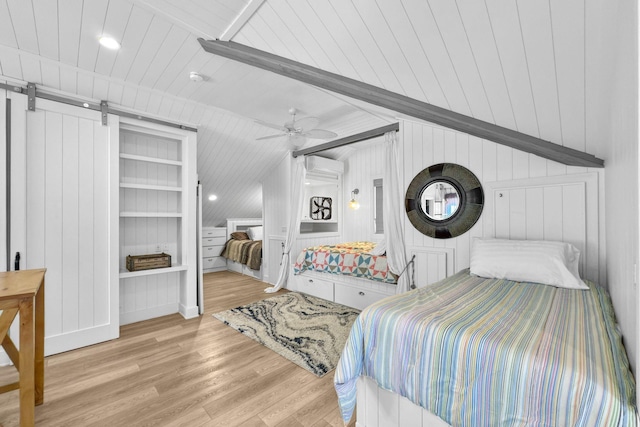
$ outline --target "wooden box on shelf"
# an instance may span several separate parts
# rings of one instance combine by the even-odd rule
[[[128,255],[126,258],[126,267],[129,272],[160,268],[171,267],[171,256],[164,253],[158,254],[136,255]]]

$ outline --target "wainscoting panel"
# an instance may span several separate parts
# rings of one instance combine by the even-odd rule
[[[409,248],[408,255],[409,259],[415,255],[415,283],[417,287],[423,287],[434,283],[455,273],[455,265],[454,250],[449,248],[414,248]],[[411,274],[411,270],[409,272],[404,274]]]

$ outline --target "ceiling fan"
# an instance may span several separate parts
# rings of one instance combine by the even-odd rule
[[[288,136],[290,142],[304,142],[305,138],[318,139],[328,139],[336,137],[336,133],[326,130],[316,128],[319,122],[318,118],[314,117],[307,117],[297,120],[296,119],[296,115],[298,111],[294,108],[290,108],[288,112],[292,117],[291,121],[287,122],[282,126],[256,120],[257,123],[270,128],[275,129],[281,132],[280,134],[264,136],[256,139],[257,140],[263,140]]]

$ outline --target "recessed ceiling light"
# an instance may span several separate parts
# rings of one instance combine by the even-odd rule
[[[213,194],[209,195],[208,199],[209,201],[213,201],[217,200],[217,196]]]
[[[101,36],[99,39],[99,43],[103,46],[109,49],[115,50],[120,48],[120,44],[113,38],[108,36]]]

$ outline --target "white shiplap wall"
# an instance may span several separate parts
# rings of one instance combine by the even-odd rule
[[[405,190],[416,173],[433,164],[447,162],[460,164],[470,169],[483,183],[485,195],[485,210],[477,224],[467,233],[452,239],[433,239],[418,232],[403,214],[408,256],[416,255],[416,276],[418,285],[430,283],[469,265],[470,248],[473,237],[498,237],[503,238],[565,240],[574,243],[583,253],[581,264],[585,278],[605,283],[604,250],[599,243],[602,238],[598,212],[601,207],[597,195],[601,188],[602,172],[592,172],[590,177],[585,178],[586,168],[568,167],[461,133],[430,125],[402,120],[400,133],[402,186]],[[359,188],[360,211],[344,210],[344,240],[376,240],[372,227],[372,179],[383,174],[384,147],[379,139],[354,145],[358,149],[345,160],[344,192],[347,197],[353,188]],[[446,271],[434,271],[434,267],[442,270],[446,264]],[[503,198],[496,198],[498,189]],[[587,210],[596,214],[590,214],[587,221]],[[587,202],[586,194],[593,195]]]
[[[604,100],[610,107],[609,117],[612,124],[611,128],[598,129],[596,116],[589,124],[594,132],[604,132],[601,139],[608,142],[602,146],[606,165],[605,204],[606,208],[607,280],[631,365],[636,374],[636,384],[640,367],[640,293],[638,289],[639,265],[639,151],[639,84],[638,31],[639,11],[637,2],[619,2],[615,8],[606,7],[598,10],[599,16],[593,16],[604,24],[591,36],[601,44],[599,54],[591,58],[593,62],[610,59],[613,55],[611,78],[615,83],[614,89]],[[617,29],[615,33],[602,32],[607,23],[614,23]],[[640,392],[636,398],[640,405]],[[611,44],[616,49],[608,49]]]
[[[462,133],[448,130],[442,128],[409,121],[402,121],[400,130],[403,188],[406,188],[416,174],[430,165],[445,162],[457,163],[470,169],[478,178],[485,188],[485,204],[489,202],[486,197],[493,197],[492,193],[487,192],[487,183],[499,187],[501,183],[509,183],[514,181],[535,178],[554,177],[568,175],[581,175],[588,172],[593,172],[603,177],[603,171],[577,167],[569,167]],[[472,238],[480,237],[540,238],[538,234],[529,236],[523,235],[518,230],[511,234],[503,228],[495,230],[493,218],[489,218],[485,209],[479,220],[468,233],[449,239],[436,239],[423,235],[414,228],[405,217],[405,236],[407,247],[410,252],[422,248],[440,248],[451,251],[455,254],[455,272],[469,266],[470,250]],[[545,217],[548,229],[554,220],[554,215],[543,215],[544,209],[542,205],[539,211],[530,208],[522,212],[523,218],[519,221],[533,229],[545,228]],[[592,280],[601,281],[604,277],[604,248],[599,246],[597,242],[601,228],[601,222],[596,222],[595,227],[588,231],[596,234],[593,252],[593,262],[601,265],[595,277],[586,277]],[[545,235],[541,237],[556,240],[563,239],[562,234]],[[597,195],[601,184],[597,184],[595,190]],[[572,218],[567,218],[565,223],[569,224]],[[554,186],[551,198],[557,190]],[[558,216],[558,223],[562,223],[562,218]],[[578,212],[586,214],[582,208]]]
[[[264,232],[263,253],[263,280],[274,285],[278,279],[280,261],[282,252],[280,243],[286,240],[287,230],[289,226],[290,210],[291,163],[290,156],[286,155],[265,179],[262,183],[263,221]]]
[[[356,198],[360,204],[360,209],[354,211],[348,208],[344,208],[344,241],[377,241],[381,239],[382,235],[373,235],[373,179],[382,178],[384,169],[384,153],[383,138],[379,137],[372,140],[356,144],[357,150],[345,160],[345,170],[343,191],[345,200],[349,200],[353,189],[357,188],[359,192]]]

